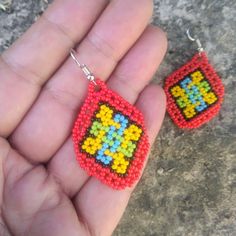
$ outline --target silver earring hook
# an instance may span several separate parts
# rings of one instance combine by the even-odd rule
[[[192,41],[197,43],[198,48],[196,49],[200,52],[198,53],[202,53],[204,50],[202,45],[199,39],[197,38],[196,40],[195,38],[191,36],[190,31],[190,30],[189,28],[186,32],[188,39]]]
[[[81,64],[78,60],[76,56],[76,51],[73,49],[71,49],[70,54],[72,58],[75,62],[81,69],[85,75],[88,80],[92,82],[96,85],[98,84],[95,82],[95,78],[91,71],[89,69],[85,64]]]

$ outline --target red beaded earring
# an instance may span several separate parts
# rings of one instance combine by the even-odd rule
[[[224,92],[224,87],[219,77],[212,66],[209,63],[206,54],[203,49],[199,39],[192,38],[188,29],[187,34],[188,38],[192,41],[196,41],[198,48],[198,52],[192,59],[179,69],[170,75],[165,81],[164,89],[167,96],[167,110],[174,123],[181,128],[186,128],[191,129],[199,127],[214,117],[219,111],[223,100]]]
[[[74,126],[72,136],[77,159],[80,165],[88,174],[97,178],[104,183],[115,189],[123,189],[126,187],[131,187],[134,183],[140,177],[142,168],[149,149],[149,144],[142,113],[136,108],[130,104],[120,96],[108,88],[104,82],[94,76],[84,64],[80,64],[76,57],[76,52],[71,49],[71,56],[76,63],[82,70],[90,82],[88,89],[88,94],[86,99],[81,108]]]

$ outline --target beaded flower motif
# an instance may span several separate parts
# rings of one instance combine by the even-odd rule
[[[205,53],[200,54],[202,55],[197,54],[191,61],[175,72],[166,79],[165,84],[165,91],[167,95],[167,110],[171,117],[174,122],[181,128],[196,128],[208,121],[215,116],[218,112],[222,103],[224,94],[224,88],[220,79],[208,61]]]
[[[89,175],[95,176],[103,182],[116,189],[122,189],[126,187],[130,187],[139,177],[148,151],[149,145],[144,125],[143,116],[137,109],[115,93],[107,88],[105,84],[100,80],[96,80],[100,88],[98,92],[92,82],[89,87],[89,94],[79,114],[73,130],[73,140],[75,147],[77,158],[81,167],[85,169]]]

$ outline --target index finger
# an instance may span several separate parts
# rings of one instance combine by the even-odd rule
[[[0,136],[8,136],[15,128],[36,98],[40,90],[41,86],[45,83],[67,56],[70,49],[81,40],[88,31],[109,1],[105,0],[88,1],[86,0],[56,0],[37,22],[17,41],[5,52],[2,55],[0,59],[0,73],[1,77],[0,90]]]

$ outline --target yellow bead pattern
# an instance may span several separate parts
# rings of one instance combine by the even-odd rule
[[[171,94],[175,100],[177,105],[186,119],[191,119],[193,118],[205,110],[211,105],[215,103],[218,100],[216,95],[212,89],[210,84],[204,76],[202,72],[199,70],[196,71],[190,74],[171,88],[170,91]]]
[[[95,114],[92,124],[88,130],[86,137],[82,143],[82,151],[94,157],[97,161],[106,166],[110,167],[112,171],[116,172],[118,174],[125,174],[133,157],[135,151],[139,140],[142,134],[141,128],[137,126],[134,122],[130,122],[128,118],[120,113],[116,111],[107,104],[101,104],[98,110]]]

